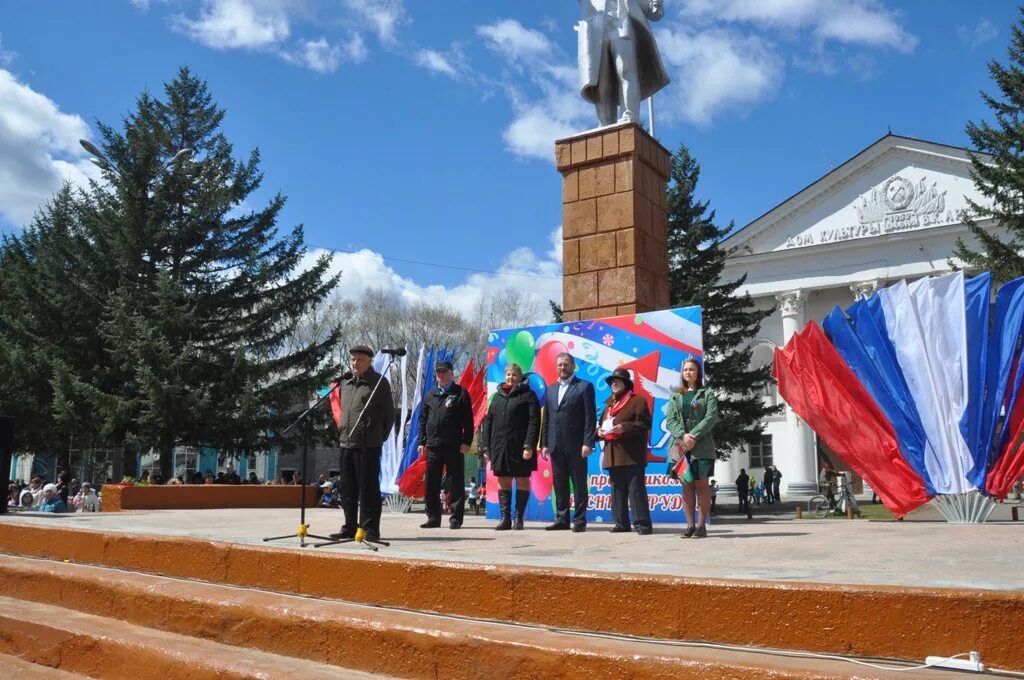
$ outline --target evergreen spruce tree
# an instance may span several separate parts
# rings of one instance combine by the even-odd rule
[[[562,306],[558,304],[553,300],[549,300],[549,305],[552,315],[552,323],[561,323],[563,320],[563,310]]]
[[[1006,281],[1024,275],[1024,170],[1024,133],[1021,122],[1024,117],[1024,7],[1020,7],[1021,18],[1011,29],[1008,65],[1004,66],[994,59],[988,63],[989,72],[998,90],[997,94],[982,93],[983,99],[994,115],[994,122],[967,122],[966,131],[975,149],[992,155],[992,166],[973,155],[971,172],[975,185],[981,193],[992,201],[991,206],[980,205],[968,198],[968,208],[961,213],[961,218],[980,245],[981,251],[975,251],[962,239],[957,240],[955,254],[971,268],[991,271],[997,281]],[[1005,239],[979,223],[989,219],[1006,232]]]
[[[325,298],[337,283],[337,276],[328,276],[328,255],[302,269],[305,250],[302,226],[280,236],[275,225],[285,199],[276,194],[264,209],[243,210],[244,203],[260,185],[259,153],[238,160],[220,128],[225,113],[216,107],[205,84],[185,68],[166,86],[163,100],[143,93],[121,131],[100,124],[105,184],[94,183],[80,201],[73,201],[70,190],[59,195],[27,234],[63,234],[62,249],[41,250],[66,255],[63,264],[55,255],[50,270],[63,265],[75,284],[46,304],[31,302],[30,287],[45,287],[53,278],[40,270],[40,259],[20,243],[5,243],[3,258],[22,263],[2,277],[0,300],[11,290],[27,308],[34,304],[36,327],[28,329],[0,359],[23,367],[24,380],[40,392],[37,403],[49,401],[48,416],[71,430],[93,429],[105,441],[158,448],[162,475],[167,479],[173,470],[172,449],[177,444],[211,445],[234,454],[255,450],[283,426],[290,412],[338,372],[338,329],[301,345],[288,344],[300,317]],[[74,224],[63,231],[56,226],[64,203],[74,206]],[[32,341],[47,340],[47,351],[30,362]],[[82,342],[81,357],[59,349],[77,340]],[[7,327],[4,337],[16,336],[20,329]],[[7,282],[18,278],[25,293]],[[49,326],[38,325],[49,314]]]
[[[733,281],[722,281],[722,275],[728,254],[720,243],[733,225],[723,230],[715,224],[715,212],[709,209],[709,201],[700,202],[694,197],[701,167],[683,144],[673,157],[671,180],[667,192],[669,275],[671,301],[674,307],[698,306],[702,308],[705,365],[709,384],[713,386],[719,399],[720,424],[716,428],[715,437],[719,456],[724,457],[745,443],[755,443],[762,432],[764,419],[780,409],[765,404],[763,397],[766,385],[771,381],[771,366],[750,368],[752,350],[750,343],[762,323],[775,309],[757,310],[749,295],[737,295],[736,291],[745,281],[745,275]]]
[[[72,436],[87,437],[97,434],[94,420],[87,403],[68,399],[68,386],[60,381],[70,367],[93,383],[102,384],[107,372],[102,349],[95,331],[95,321],[101,308],[99,301],[82,287],[84,280],[77,255],[81,231],[80,218],[81,200],[69,185],[64,185],[20,234],[5,237],[0,247],[0,317],[0,410],[16,417],[19,448],[56,453],[62,466],[69,467],[68,450]]]

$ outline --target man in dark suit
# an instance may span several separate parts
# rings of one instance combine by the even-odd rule
[[[750,478],[747,474],[745,468],[741,468],[740,472],[735,481],[736,485],[739,502],[739,512],[747,512],[749,509],[749,503],[748,499]]]
[[[586,530],[586,514],[589,492],[587,469],[587,457],[593,452],[596,436],[596,412],[595,391],[592,383],[575,377],[575,361],[569,353],[557,355],[556,364],[559,379],[547,387],[541,437],[541,455],[551,459],[556,507],[556,521],[545,529],[550,530],[572,530],[579,533]],[[569,505],[570,480],[572,481],[575,514],[571,525]]]
[[[764,491],[766,503],[771,504],[775,502],[772,494],[773,492],[773,476],[772,467],[769,465],[765,467],[763,477]]]

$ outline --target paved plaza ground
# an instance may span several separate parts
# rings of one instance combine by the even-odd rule
[[[1015,590],[1024,590],[1024,579],[1020,567],[1024,522],[1010,522],[1010,505],[999,506],[988,523],[980,525],[948,525],[930,508],[921,509],[903,522],[889,521],[792,519],[796,501],[777,506],[756,508],[753,520],[734,514],[735,505],[722,507],[726,512],[713,517],[708,539],[679,539],[680,526],[657,525],[653,536],[609,534],[606,527],[593,523],[585,534],[543,531],[544,523],[528,523],[524,531],[494,532],[494,521],[469,513],[464,528],[421,530],[422,513],[383,514],[382,533],[393,544],[378,554],[394,558],[572,568],[600,571],[675,575],[688,577]],[[298,524],[298,510],[254,509],[175,510],[56,515],[29,513],[0,517],[0,522],[58,525],[97,531],[121,531],[263,545],[262,537],[293,532]],[[322,535],[336,531],[341,523],[340,510],[318,509],[306,511],[311,532]],[[267,544],[283,549],[364,552],[364,548],[353,543],[321,548],[299,547],[297,538]]]

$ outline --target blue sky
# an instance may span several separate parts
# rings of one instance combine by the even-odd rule
[[[207,81],[218,104],[226,109],[225,130],[240,155],[259,146],[266,178],[253,206],[279,190],[289,198],[280,226],[304,223],[310,246],[346,251],[336,259],[348,296],[370,285],[389,288],[408,300],[444,301],[467,313],[490,291],[509,287],[539,301],[560,297],[560,182],[552,161],[553,139],[594,126],[593,111],[579,98],[575,80],[577,3],[567,0],[120,0],[51,0],[30,3],[0,2],[0,230],[17,231],[64,177],[79,181],[93,171],[76,139],[95,136],[95,120],[117,125],[144,87],[157,91],[185,64]],[[685,142],[703,166],[699,195],[710,200],[721,221],[744,225],[881,137],[885,131],[965,146],[964,122],[988,116],[977,92],[992,89],[985,63],[994,56],[1004,61],[1010,26],[1017,17],[1016,2],[845,0],[664,0],[667,16],[655,28],[673,83],[656,97],[658,138],[672,151]]]

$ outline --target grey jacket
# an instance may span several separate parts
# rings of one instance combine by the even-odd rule
[[[389,381],[371,368],[360,377],[352,377],[341,382],[340,395],[342,410],[339,444],[341,448],[380,447],[391,432],[394,420],[394,404]],[[360,424],[352,429],[379,380],[380,385],[373,397],[373,403],[367,408]]]

